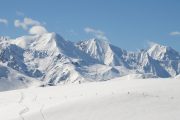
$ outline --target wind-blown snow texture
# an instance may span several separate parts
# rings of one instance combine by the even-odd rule
[[[104,40],[92,39],[86,41],[82,41],[75,43],[68,41],[64,40],[61,36],[55,33],[46,33],[39,35],[23,36],[16,39],[9,39],[4,37],[0,37],[0,90],[7,90],[21,88],[30,86],[35,84],[36,85],[54,85],[70,83],[79,83],[91,81],[102,81],[111,79],[117,77],[128,75],[136,76],[144,78],[155,77],[160,77],[164,78],[177,76],[180,72],[180,54],[172,48],[161,45],[156,44],[152,45],[149,49],[145,50],[141,50],[136,52],[129,52],[113,45]]]

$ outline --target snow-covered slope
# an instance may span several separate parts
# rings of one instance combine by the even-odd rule
[[[180,54],[176,51],[170,47],[165,46],[157,44],[153,44],[148,50],[149,51],[147,51],[150,56],[157,60],[163,61],[174,60],[180,60]]]
[[[152,45],[149,49],[135,52],[129,52],[115,46],[111,44],[106,41],[97,39],[92,39],[75,43],[68,41],[64,40],[61,36],[55,33],[46,33],[39,35],[35,35],[23,36],[15,39],[11,39],[4,37],[0,37],[0,64],[2,64],[6,67],[10,68],[19,73],[23,75],[27,78],[35,79],[40,82],[44,85],[54,85],[72,83],[79,83],[93,81],[103,81],[111,79],[116,77],[125,76],[129,74],[135,74],[142,75],[142,78],[155,77],[161,77],[165,78],[170,77],[174,77],[180,73],[180,56],[178,52],[171,48],[161,45],[156,44]]]
[[[180,74],[174,77],[177,79],[180,79]]]
[[[87,41],[82,41],[78,43],[77,42],[77,47],[81,50],[85,52],[91,56],[92,57],[96,59],[102,63],[108,65],[113,64],[113,59],[114,55],[107,41],[100,40],[96,39],[92,39]]]
[[[17,71],[12,69],[13,68],[7,67],[8,66],[4,64],[0,64],[0,91],[11,90],[17,89],[30,87],[34,86],[35,87],[40,86],[40,82],[35,79],[32,78],[24,75]]]
[[[169,76],[173,76],[173,77],[177,75],[178,73],[179,75],[180,69],[180,56],[179,52],[176,51],[170,47],[165,46],[156,44],[154,44],[147,52],[149,55],[150,56],[154,59],[159,61],[161,66],[166,70],[169,75]]]
[[[58,119],[65,120],[179,120],[180,118],[179,113],[180,115],[180,86],[179,88],[180,81],[176,79],[149,79],[145,80],[139,79],[118,79],[120,78],[109,81],[92,83],[78,84],[72,84],[64,86],[57,86],[42,88],[35,88],[5,92],[0,92],[0,119],[3,120],[60,120]]]
[[[24,55],[25,62],[28,66],[30,68],[36,68],[40,70],[43,74],[42,77],[42,81],[49,82],[53,84],[55,84],[59,82],[60,81],[72,79],[69,81],[73,81],[77,78],[68,78],[71,76],[75,76],[72,74],[77,74],[73,66],[73,60],[78,59],[77,61],[80,61],[82,56],[83,57],[88,59],[87,55],[83,53],[74,46],[72,42],[68,41],[66,41],[60,36],[54,33],[49,33],[45,34],[36,36],[27,36],[21,37],[13,41],[12,43],[17,45],[24,49],[26,52]],[[93,60],[89,58],[89,61],[85,61],[91,63]],[[69,66],[70,67],[65,67],[65,66]]]
[[[122,56],[123,58],[123,54],[126,54],[126,51],[116,47],[110,44],[107,41],[103,40],[95,39],[91,39],[86,41],[81,41],[76,44],[77,47],[81,50],[88,54],[95,59],[96,59],[103,64],[112,66],[116,66],[121,64],[122,63],[121,58]]]
[[[166,71],[164,67],[161,66],[160,61],[159,61],[155,59],[150,56],[149,55],[147,52],[141,52],[140,55],[138,70],[142,73],[150,73],[158,77],[162,77],[167,78],[165,77],[170,77],[170,74]]]

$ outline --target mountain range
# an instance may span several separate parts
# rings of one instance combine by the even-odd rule
[[[130,52],[113,45],[106,41],[94,38],[89,40],[76,42],[76,43],[66,40],[58,34],[54,33],[47,33],[39,35],[32,35],[19,37],[15,39],[12,39],[4,37],[0,37],[0,91],[35,86],[58,85],[72,83],[79,83],[95,81],[102,81],[109,80],[116,77],[127,76],[131,77],[152,78],[160,77],[163,78],[174,77],[179,76],[180,72],[180,53],[173,49],[173,48],[157,44],[154,44],[147,49],[143,49],[135,52]]]

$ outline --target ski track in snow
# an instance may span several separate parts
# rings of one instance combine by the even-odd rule
[[[27,113],[28,111],[29,113],[29,107],[28,107],[24,104],[23,103],[23,102],[25,98],[25,96],[23,92],[21,92],[20,94],[21,96],[20,97],[19,104],[24,108],[19,112],[19,116],[20,116],[22,120],[26,120],[25,119],[23,115]]]

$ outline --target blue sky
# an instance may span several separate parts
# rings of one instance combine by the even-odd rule
[[[13,38],[23,35],[29,34],[28,30],[31,25],[27,28],[23,30],[22,26],[14,25],[15,21],[21,24],[25,17],[33,21],[32,27],[36,23],[46,28],[50,32],[56,32],[63,36],[65,39],[73,41],[85,40],[96,36],[104,39],[108,39],[110,43],[111,43],[124,49],[131,50],[136,50],[139,48],[144,48],[148,46],[148,42],[154,42],[172,47],[179,51],[180,51],[180,0],[0,0],[0,35],[9,36]]]

